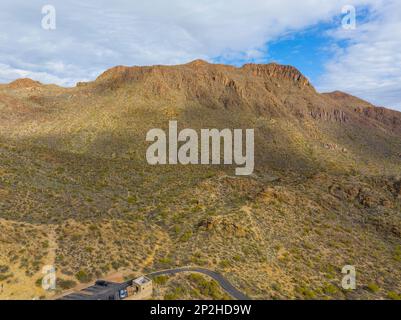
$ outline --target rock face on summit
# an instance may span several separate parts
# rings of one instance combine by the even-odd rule
[[[267,78],[288,79],[293,81],[298,84],[302,86],[309,86],[310,84],[308,80],[300,71],[295,68],[291,66],[284,66],[273,63],[267,65],[249,64],[245,64],[243,67],[244,70],[251,71],[252,75],[255,76]]]

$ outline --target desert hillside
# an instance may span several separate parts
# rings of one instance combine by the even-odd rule
[[[401,113],[376,106],[342,92],[320,94],[298,70],[290,66],[247,64],[240,68],[197,61],[175,66],[128,67],[118,66],[106,71],[95,80],[68,89],[27,79],[20,79],[0,86],[0,282],[5,287],[0,293],[1,298],[51,297],[40,288],[41,268],[48,263],[56,265],[59,291],[117,272],[127,275],[145,273],[177,266],[199,266],[220,272],[247,295],[255,299],[312,298],[401,298]],[[149,166],[146,161],[146,132],[153,128],[167,129],[169,120],[177,120],[179,128],[244,128],[255,128],[255,172],[249,177],[234,176],[234,166]],[[170,286],[161,291],[176,299],[200,297],[192,286],[170,278]],[[355,265],[357,272],[357,291],[341,290],[342,266]]]

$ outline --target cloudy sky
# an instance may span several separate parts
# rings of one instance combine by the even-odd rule
[[[401,110],[401,0],[236,0],[113,0],[90,0],[84,1],[68,0],[0,0],[0,83],[9,82],[20,77],[29,77],[42,82],[70,86],[79,81],[92,80],[106,69],[116,65],[178,64],[201,58],[208,61],[238,65],[248,62],[267,63],[273,61],[296,66],[307,76],[320,91],[342,90],[362,97],[376,104]],[[46,16],[42,12],[43,5],[52,5],[56,11],[56,30],[47,30],[42,27],[42,19]],[[356,9],[356,29],[344,29],[342,22],[344,16],[342,9],[344,5],[353,5]]]

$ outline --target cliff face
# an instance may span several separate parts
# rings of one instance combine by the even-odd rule
[[[301,86],[311,86],[308,79],[298,70],[291,66],[285,66],[273,63],[265,65],[255,64],[245,64],[242,68],[243,70],[248,71],[254,76],[266,78],[274,78],[280,80],[290,80],[294,82],[294,84]]]

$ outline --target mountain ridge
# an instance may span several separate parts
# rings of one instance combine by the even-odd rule
[[[0,90],[0,101],[9,112],[2,116],[8,120],[4,123],[5,127],[24,119],[29,121],[29,117],[38,121],[49,118],[49,112],[54,114],[56,105],[73,105],[100,103],[109,96],[114,96],[114,102],[129,109],[135,108],[128,105],[128,101],[138,101],[138,106],[143,105],[140,109],[147,110],[148,106],[164,104],[154,110],[157,114],[166,113],[168,119],[173,115],[180,116],[189,115],[194,106],[221,114],[227,112],[232,114],[245,115],[257,118],[278,119],[291,122],[308,136],[305,125],[321,126],[318,130],[322,130],[331,123],[339,123],[331,129],[336,136],[346,127],[350,130],[374,130],[372,137],[363,139],[383,139],[380,135],[387,134],[397,138],[401,131],[401,113],[384,108],[374,106],[370,103],[343,92],[319,93],[315,89],[301,72],[292,66],[272,64],[246,64],[241,67],[209,63],[202,60],[196,60],[189,63],[173,66],[118,66],[108,69],[91,82],[79,83],[74,88],[64,88],[51,85],[43,85],[27,78],[15,81]],[[121,116],[121,110],[109,105],[103,111],[116,119]],[[368,145],[380,145],[378,141],[369,141]],[[76,114],[74,121],[69,126],[80,121]],[[18,112],[18,117],[13,117],[14,112]],[[68,114],[73,110],[68,110],[63,107]],[[55,115],[58,120],[63,121],[59,116]],[[13,105],[21,106],[16,109]],[[49,104],[54,106],[49,109]]]
[[[81,87],[103,81],[116,81],[123,80],[127,81],[136,79],[147,74],[162,74],[169,70],[188,67],[197,70],[212,68],[216,71],[233,70],[249,72],[258,77],[263,77],[291,80],[304,86],[314,88],[308,79],[297,69],[290,65],[282,65],[274,62],[265,64],[247,63],[239,67],[228,65],[210,63],[204,60],[198,59],[186,63],[177,65],[162,65],[140,66],[125,66],[121,65],[109,68],[100,74],[95,80],[87,82],[77,82],[75,86],[76,87]],[[337,91],[332,92],[323,92],[318,94],[329,97],[337,101],[347,99],[349,102],[352,98],[358,105],[366,107],[372,107],[384,109],[394,112],[399,112],[399,111],[379,106],[374,105],[366,101],[345,92]],[[43,86],[41,82],[28,78],[19,78],[9,83],[1,85],[16,89],[32,88]],[[74,87],[63,87],[69,89]],[[51,87],[56,85],[49,84]]]

